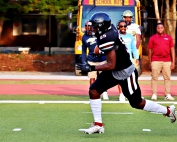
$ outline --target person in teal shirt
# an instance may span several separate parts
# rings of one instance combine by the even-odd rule
[[[120,37],[122,38],[125,43],[125,44],[127,48],[128,53],[129,51],[130,59],[132,62],[133,63],[133,57],[137,60],[136,61],[136,64],[139,65],[139,56],[138,51],[135,44],[134,37],[130,34],[126,32],[127,25],[126,21],[122,20],[120,20],[117,25],[117,29],[119,32]],[[122,90],[120,86],[121,85],[118,85],[118,89],[120,94],[119,97],[119,101],[125,101],[125,97],[122,92]],[[132,53],[133,55],[133,56],[132,58]]]

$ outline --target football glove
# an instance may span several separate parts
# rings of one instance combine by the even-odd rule
[[[78,63],[76,67],[77,67],[77,69],[82,71],[83,72],[87,72],[94,71],[95,70],[95,66],[92,66],[87,63]]]

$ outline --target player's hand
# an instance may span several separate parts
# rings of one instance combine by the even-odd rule
[[[76,66],[78,70],[81,70],[83,72],[89,72],[94,70],[95,68],[95,66],[92,66],[87,63],[78,63]]]

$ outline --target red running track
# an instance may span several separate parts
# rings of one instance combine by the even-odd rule
[[[1,85],[0,90],[0,95],[37,95],[88,95],[88,91],[89,85],[75,85],[71,84],[53,85],[30,85],[17,85],[11,84],[13,85]],[[150,96],[152,95],[151,90],[151,86],[149,85],[140,85],[142,94],[142,96]],[[117,86],[114,87],[108,90],[108,94],[111,95],[117,95],[118,93],[118,91]],[[158,88],[158,95],[160,95],[164,96],[164,85],[159,85]],[[171,85],[171,93],[174,97],[175,96],[177,95],[176,91],[176,87],[175,85]]]

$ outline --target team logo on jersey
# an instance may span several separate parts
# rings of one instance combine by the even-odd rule
[[[91,43],[89,44],[91,45],[96,43],[96,37],[92,37],[86,40],[87,43]]]
[[[106,34],[104,34],[100,36],[100,39],[106,38]]]
[[[166,40],[168,40],[168,38],[163,38]]]

